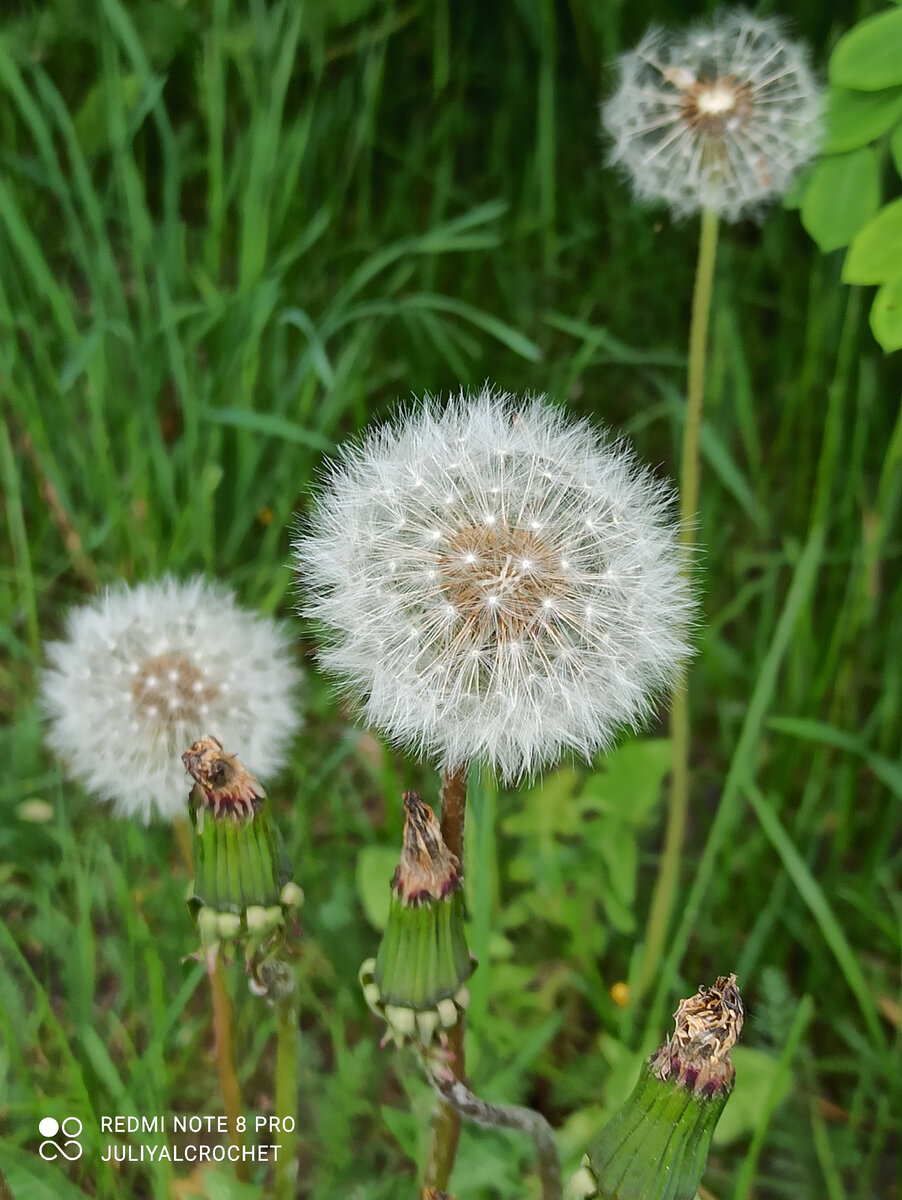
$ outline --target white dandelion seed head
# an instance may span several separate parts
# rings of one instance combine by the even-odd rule
[[[798,170],[818,152],[822,135],[823,92],[809,66],[807,47],[787,39],[779,19],[759,19],[739,9],[719,13],[711,26],[696,26],[678,35],[658,27],[650,28],[635,50],[619,57],[620,85],[613,97],[602,106],[602,121],[612,141],[608,162],[623,169],[640,200],[665,201],[677,218],[707,209],[731,222],[760,213],[766,201],[784,196]]]
[[[167,576],[158,582],[113,588],[69,614],[66,639],[46,645],[49,666],[41,675],[42,704],[49,721],[47,741],[63,760],[70,774],[102,799],[112,801],[120,815],[148,820],[154,815],[169,820],[185,811],[190,784],[179,756],[199,737],[212,734],[239,756],[253,774],[264,778],[283,765],[288,743],[301,721],[297,696],[301,673],[292,660],[290,635],[280,623],[239,607],[230,591],[199,576],[182,582]]]
[[[694,606],[681,561],[669,490],[638,465],[629,449],[538,399],[522,399],[485,389],[476,397],[461,395],[443,407],[430,399],[343,450],[293,551],[306,613],[323,626],[321,663],[362,706],[362,717],[393,741],[429,755],[449,769],[481,759],[509,782],[552,763],[569,750],[587,757],[610,743],[623,725],[637,726],[650,713],[652,699],[666,691],[687,654],[686,632]]]

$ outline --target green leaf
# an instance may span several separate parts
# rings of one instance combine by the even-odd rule
[[[849,249],[843,266],[842,277],[844,282],[856,284],[881,284],[902,274],[902,197],[888,204],[858,232]]]
[[[894,126],[902,114],[902,87],[867,93],[834,87],[829,90],[828,107],[826,117],[826,136],[823,150],[825,154],[840,153],[861,147],[881,136]]]
[[[13,1196],[20,1200],[87,1200],[85,1193],[68,1181],[58,1166],[29,1154],[11,1141],[0,1140],[0,1158]]]
[[[885,11],[860,22],[840,38],[832,54],[829,65],[829,76],[831,83],[844,87],[858,89],[869,92],[902,84],[902,12],[897,9]]]
[[[876,1047],[880,1047],[884,1039],[873,991],[868,985],[859,955],[852,948],[836,916],[824,891],[785,829],[770,801],[750,781],[746,781],[744,792],[759,821],[762,829],[777,852],[789,877],[817,923],[822,937],[830,948],[850,990],[857,1000],[866,1025]]]
[[[603,768],[588,778],[580,798],[580,807],[583,812],[594,810],[613,813],[634,824],[642,824],[659,799],[662,782],[671,764],[671,745],[669,739],[646,739],[627,741],[613,754],[603,760]]]
[[[110,146],[110,125],[109,120],[110,98],[107,89],[114,88],[119,92],[118,104],[129,119],[136,107],[142,91],[142,82],[136,74],[110,75],[96,83],[88,92],[80,108],[74,117],[74,129],[83,153],[88,156],[108,150]]]
[[[356,882],[357,892],[368,921],[378,930],[384,929],[388,919],[391,896],[391,880],[398,863],[399,853],[395,848],[377,845],[363,847],[357,856],[356,871]]]
[[[888,353],[902,348],[902,274],[882,285],[878,291],[873,303],[870,314],[870,324],[873,335],[884,351]]]
[[[714,1134],[714,1143],[726,1145],[752,1132],[757,1126],[761,1112],[777,1073],[778,1061],[761,1051],[737,1045],[731,1053],[736,1070],[736,1079],[734,1091],[724,1110]],[[777,1103],[786,1098],[791,1082],[787,1077],[780,1086]]]
[[[899,175],[902,176],[902,122],[894,129],[890,139],[890,148],[893,161]],[[902,0],[898,1],[902,4]]]
[[[328,454],[336,449],[331,441],[315,431],[301,426],[277,414],[234,408],[210,408],[199,411],[203,420],[249,430],[267,436],[303,445]]]
[[[880,199],[880,177],[877,153],[874,148],[866,147],[845,154],[828,156],[819,163],[812,176],[803,200],[801,211],[802,224],[823,253],[847,246],[855,235],[878,211]]]
[[[603,890],[605,909],[608,918],[617,931],[624,934],[630,934],[636,927],[634,907],[638,861],[638,848],[635,833],[631,827],[610,821],[604,823],[604,836],[595,840],[594,845],[606,869],[607,885]]]
[[[539,841],[550,839],[556,835],[573,836],[579,832],[581,818],[572,798],[579,785],[580,775],[574,768],[564,767],[550,774],[538,784],[521,793],[519,808],[503,820],[502,829],[507,835],[533,838]]]

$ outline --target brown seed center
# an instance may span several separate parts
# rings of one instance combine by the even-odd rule
[[[496,524],[463,528],[451,538],[440,556],[439,567],[443,589],[448,601],[468,625],[475,639],[492,631],[500,638],[516,640],[548,610],[565,588],[567,564],[543,542],[535,531]]]
[[[161,654],[145,661],[132,686],[136,712],[144,717],[156,717],[172,724],[182,721],[195,720],[199,715],[201,706],[210,703],[218,693],[218,689],[207,681],[204,674],[191,660],[179,654]]]
[[[682,112],[683,118],[695,131],[713,138],[722,138],[727,132],[743,127],[752,111],[753,103],[750,87],[738,83],[730,76],[712,80],[697,80],[684,89]]]

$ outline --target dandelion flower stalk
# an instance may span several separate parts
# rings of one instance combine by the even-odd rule
[[[282,956],[287,934],[287,922],[303,901],[301,889],[291,881],[282,843],[269,810],[264,790],[237,757],[227,752],[218,740],[207,735],[191,745],[181,759],[195,782],[191,795],[195,832],[195,877],[188,897],[201,937],[201,954],[211,979],[214,1001],[214,1024],[224,1099],[229,1117],[230,1134],[239,1145],[240,1096],[230,1068],[231,1019],[221,967],[223,957],[230,958],[234,948],[242,945],[251,991],[277,1005],[276,1110],[283,1128],[286,1116],[296,1120],[297,1096],[296,1065],[298,1028],[295,973]],[[276,1200],[290,1200],[295,1188],[296,1159],[294,1137],[287,1133],[276,1167]]]
[[[235,1059],[233,1009],[221,960],[217,959],[212,963],[205,963],[210,986],[213,1014],[214,1046],[221,1094],[228,1126],[230,1143],[240,1150],[244,1149],[244,1138],[239,1129],[243,1106]],[[249,1177],[247,1165],[241,1153],[235,1164],[235,1170],[238,1180],[246,1182]]]
[[[611,144],[608,162],[624,170],[638,199],[667,204],[676,218],[701,213],[700,241],[690,328],[688,385],[680,473],[681,541],[690,550],[699,494],[699,440],[704,393],[708,329],[719,222],[759,216],[767,203],[784,195],[801,167],[817,153],[822,131],[822,92],[809,67],[807,48],[786,38],[780,20],[760,19],[738,8],[720,12],[710,24],[698,24],[678,34],[652,26],[635,49],[619,58],[620,86],[601,111]],[[681,671],[673,699],[671,729],[673,767],[665,839],[647,927],[637,991],[641,996],[657,973],[674,905],[688,808],[690,729],[686,670]]]
[[[279,962],[273,966],[278,968],[279,979],[269,978],[269,994],[276,997],[277,1019],[277,1041],[275,1110],[279,1123],[282,1149],[275,1165],[274,1200],[293,1200],[297,1190],[297,1143],[298,1075],[297,1067],[299,1016],[296,978],[290,964]]]
[[[683,666],[674,688],[670,722],[672,754],[671,777],[665,837],[648,919],[642,963],[637,984],[637,999],[643,995],[657,973],[673,913],[688,814],[690,774],[690,727],[688,673]],[[700,488],[700,463],[699,444],[706,375],[708,332],[713,287],[719,219],[715,211],[705,210],[702,216],[690,328],[687,397],[683,434],[680,474],[680,541],[688,556],[693,544],[693,525],[698,508]]]
[[[442,832],[458,863],[462,857],[467,775],[474,762],[486,765],[511,784],[574,753],[587,759],[611,745],[623,726],[639,727],[672,684],[688,651],[686,633],[693,605],[671,512],[669,490],[638,465],[628,447],[538,398],[520,398],[486,387],[477,395],[461,394],[444,405],[429,399],[345,449],[331,468],[305,531],[295,544],[295,561],[306,597],[302,612],[321,626],[320,663],[358,704],[362,718],[394,742],[435,760],[442,771]],[[459,1133],[458,1115],[447,1105],[439,1108],[426,1182],[441,1191],[449,1179]],[[463,1077],[463,1031],[459,1020],[449,1032],[455,1071]]]

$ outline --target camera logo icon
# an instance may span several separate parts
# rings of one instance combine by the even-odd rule
[[[78,1139],[82,1133],[83,1123],[78,1117],[66,1117],[60,1123],[55,1117],[44,1117],[39,1124],[39,1132],[46,1140],[39,1145],[39,1155],[47,1161],[53,1161],[60,1157],[70,1161],[77,1161],[83,1153],[83,1147]],[[59,1134],[67,1140],[61,1142],[54,1140]]]

